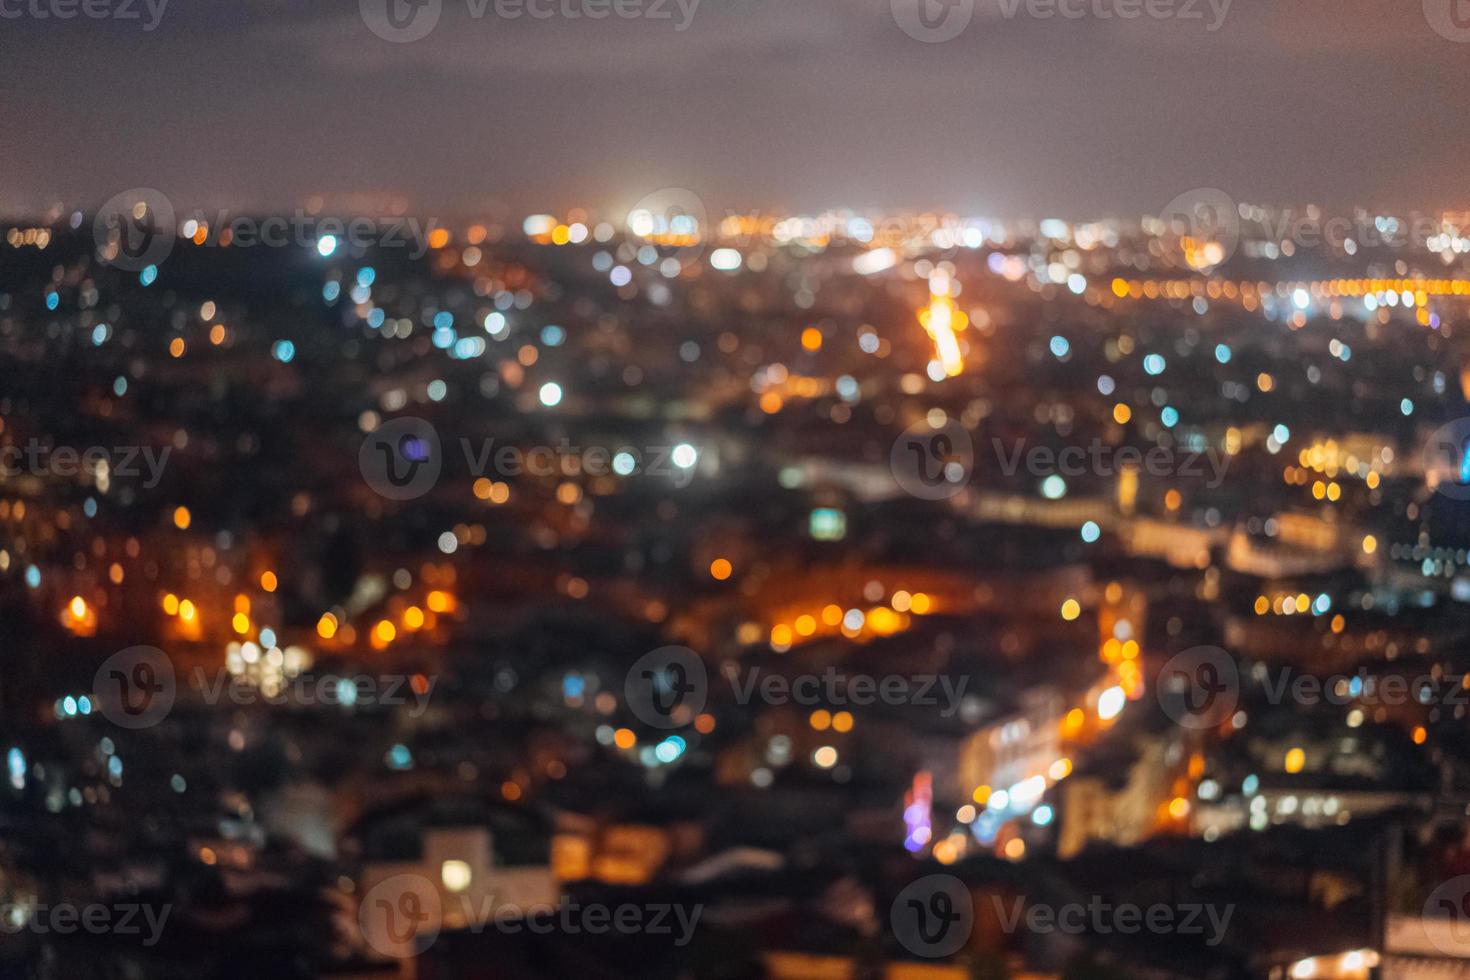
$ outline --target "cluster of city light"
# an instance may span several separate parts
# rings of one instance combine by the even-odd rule
[[[1470,280],[1433,279],[1363,280],[1346,279],[1302,281],[1235,281],[1220,279],[1153,279],[1137,280],[1114,278],[1110,284],[1111,293],[1118,298],[1183,299],[1196,297],[1213,299],[1262,298],[1273,296],[1305,308],[1312,300],[1373,297],[1382,305],[1425,306],[1431,296],[1470,296]]]
[[[636,207],[626,214],[623,224],[627,234],[666,246],[683,247],[710,242],[749,248],[791,247],[817,252],[835,245],[862,246],[906,251],[976,249],[989,245],[1004,245],[1026,235],[1039,234],[1047,243],[1084,249],[1116,246],[1121,239],[1116,222],[1099,222],[1075,225],[1055,219],[1012,227],[993,219],[944,213],[860,213],[849,210],[832,210],[811,214],[743,213],[729,212],[715,220],[706,220],[698,201],[671,199],[658,205]],[[539,244],[574,245],[589,240],[608,242],[619,230],[606,221],[594,223],[585,210],[575,208],[562,217],[544,213],[529,215],[522,223],[523,234]]]
[[[576,245],[587,241],[590,237],[599,242],[605,242],[613,238],[614,230],[610,224],[603,223],[592,229],[587,226],[585,213],[570,214],[565,222],[546,214],[531,215],[523,221],[523,231],[529,238],[541,244],[562,245]]]
[[[1305,593],[1277,593],[1271,596],[1258,595],[1253,606],[1256,615],[1263,616],[1268,614],[1281,615],[1307,614],[1320,615],[1330,612],[1332,604],[1331,599],[1326,593],[1320,593],[1314,598]]]
[[[926,615],[936,610],[934,600],[924,592],[913,593],[900,589],[890,596],[887,604],[870,605],[866,608],[855,606],[846,608],[836,603],[828,603],[809,612],[800,613],[789,620],[776,623],[769,629],[769,644],[774,651],[783,653],[795,647],[820,637],[840,634],[848,639],[861,640],[894,635],[909,628],[912,615]],[[749,643],[753,639],[748,630],[742,630],[742,639]]]
[[[12,227],[7,231],[6,240],[12,248],[33,247],[39,250],[43,250],[49,245],[51,238],[51,229],[43,227],[32,227],[28,228]]]
[[[915,774],[911,787],[906,793],[904,813],[905,831],[904,847],[912,853],[921,851],[930,843],[932,836],[932,774],[927,771],[921,771]]]
[[[775,362],[758,368],[753,372],[750,383],[752,391],[758,395],[758,405],[764,413],[773,415],[781,411],[788,401],[795,399],[814,399],[827,394],[832,390],[832,383],[821,378],[793,373],[783,363]],[[804,330],[803,342],[810,339]],[[817,348],[821,345],[818,339]]]
[[[192,599],[180,597],[171,592],[163,596],[161,602],[162,609],[172,620],[175,633],[182,639],[194,641],[202,637],[202,618],[198,608]]]
[[[1286,482],[1304,486],[1311,480],[1313,496],[1318,499],[1338,500],[1340,489],[1335,481],[1339,475],[1356,477],[1363,480],[1370,490],[1380,486],[1383,471],[1393,462],[1394,454],[1390,447],[1382,447],[1363,458],[1339,445],[1336,440],[1327,439],[1300,450],[1298,456],[1299,467],[1287,467],[1283,474]],[[1311,473],[1325,475],[1330,481],[1313,480]]]
[[[1367,980],[1371,971],[1380,965],[1381,957],[1377,950],[1365,948],[1334,955],[1327,955],[1305,958],[1295,961],[1288,970],[1288,976],[1293,980]]]
[[[978,842],[988,845],[994,842],[1004,824],[1009,820],[1029,815],[1036,826],[1048,826],[1055,816],[1052,807],[1042,802],[1047,791],[1072,773],[1072,761],[1065,756],[1052,761],[1045,773],[1036,773],[1005,788],[993,788],[987,784],[976,787],[972,793],[973,804],[965,804],[956,814],[957,822],[970,826],[971,833]],[[1015,852],[1008,842],[1002,853],[1015,860],[1024,854]],[[946,859],[936,846],[936,858]]]
[[[935,380],[959,375],[965,366],[956,334],[968,325],[968,316],[956,306],[952,297],[953,283],[949,273],[941,268],[935,268],[929,276],[930,301],[928,307],[920,313],[919,320],[933,343],[935,360],[941,373],[931,370],[931,377]]]
[[[422,605],[395,598],[389,604],[388,614],[380,616],[367,627],[367,637],[370,647],[377,651],[385,650],[397,640],[425,631],[433,631],[438,625],[440,616],[454,612],[459,604],[453,593],[443,589],[431,589],[424,597]],[[351,647],[358,641],[357,629],[347,619],[346,613],[341,608],[325,611],[318,619],[315,629],[318,637],[324,641],[333,641],[342,647]]]
[[[267,636],[261,643],[233,641],[226,646],[226,669],[233,677],[258,688],[269,697],[279,693],[287,681],[311,668],[313,660],[311,653],[302,647],[293,645],[283,649],[273,644],[274,636]]]
[[[63,610],[60,618],[63,626],[74,635],[81,637],[89,637],[95,635],[97,628],[97,610],[80,595],[72,597]]]
[[[1124,598],[1120,584],[1111,583],[1105,593],[1108,603],[1099,616],[1107,636],[1100,648],[1099,658],[1108,668],[1103,678],[1084,695],[1081,704],[1066,711],[1058,729],[1064,746],[1082,746],[1095,734],[1118,722],[1129,701],[1143,697],[1145,685],[1139,662],[1141,649],[1133,634],[1132,622],[1112,609]],[[973,836],[984,845],[994,842],[1004,822],[1030,814],[1033,823],[1045,827],[1055,817],[1051,807],[1040,802],[1052,787],[1072,774],[1072,761],[1067,755],[1053,760],[1044,772],[1035,773],[1008,787],[997,789],[985,784],[976,788],[971,796],[975,806],[965,805],[956,816],[961,823],[970,824]],[[1015,861],[1024,855],[1024,842],[1012,837],[1002,846],[1001,853]],[[1076,619],[1082,611],[1074,598],[1064,603],[1063,619]],[[935,857],[947,863],[957,855],[955,849],[946,843],[942,854],[936,844]]]
[[[1343,308],[1333,302],[1344,299],[1360,299],[1366,312],[1396,307],[1417,309],[1419,323],[1431,326],[1438,321],[1426,309],[1432,298],[1470,297],[1470,279],[1346,279],[1268,282],[1264,281],[1235,281],[1219,279],[1135,279],[1113,278],[1110,283],[1111,294],[1120,299],[1182,299],[1238,301],[1249,311],[1264,303],[1278,302],[1290,304],[1298,316],[1298,324],[1314,303],[1327,303],[1332,316],[1342,316]]]
[[[615,727],[604,724],[598,726],[593,735],[599,744],[614,748],[634,759],[645,768],[651,769],[675,764],[686,756],[693,736],[658,732],[649,740],[640,743],[637,733],[627,727]],[[702,713],[693,719],[694,732],[707,735],[715,729],[715,720],[712,714]],[[598,704],[599,711],[610,714],[617,704],[616,697],[608,692],[601,692],[597,698],[607,704]]]

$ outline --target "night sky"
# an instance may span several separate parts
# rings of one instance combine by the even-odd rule
[[[1453,43],[1432,30],[1419,0],[1235,0],[1218,30],[1205,0],[1199,20],[1042,20],[1002,16],[998,0],[976,0],[975,18],[956,40],[922,44],[900,30],[886,0],[702,0],[685,31],[676,4],[666,20],[471,19],[464,0],[446,0],[438,27],[423,41],[393,44],[367,30],[355,0],[170,0],[156,31],[141,29],[151,16],[138,0],[139,21],[0,19],[0,206],[13,211],[56,202],[94,206],[122,189],[150,185],[184,206],[293,208],[312,194],[403,193],[419,213],[466,214],[500,207],[512,214],[577,205],[618,208],[661,186],[688,186],[716,208],[935,207],[979,214],[1079,217],[1149,212],[1189,188],[1219,186],[1238,200],[1285,205],[1314,201],[1334,207],[1469,207],[1470,44]],[[12,12],[32,0],[2,0]]]

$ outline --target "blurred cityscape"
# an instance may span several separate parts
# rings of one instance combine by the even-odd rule
[[[294,214],[235,215],[178,208],[152,190],[0,220],[0,977],[777,978],[1470,978],[1470,215],[1264,209],[1204,189],[1131,220],[1009,222],[935,213],[717,214],[687,190],[667,189],[625,214],[567,213],[452,221],[313,199]]]

